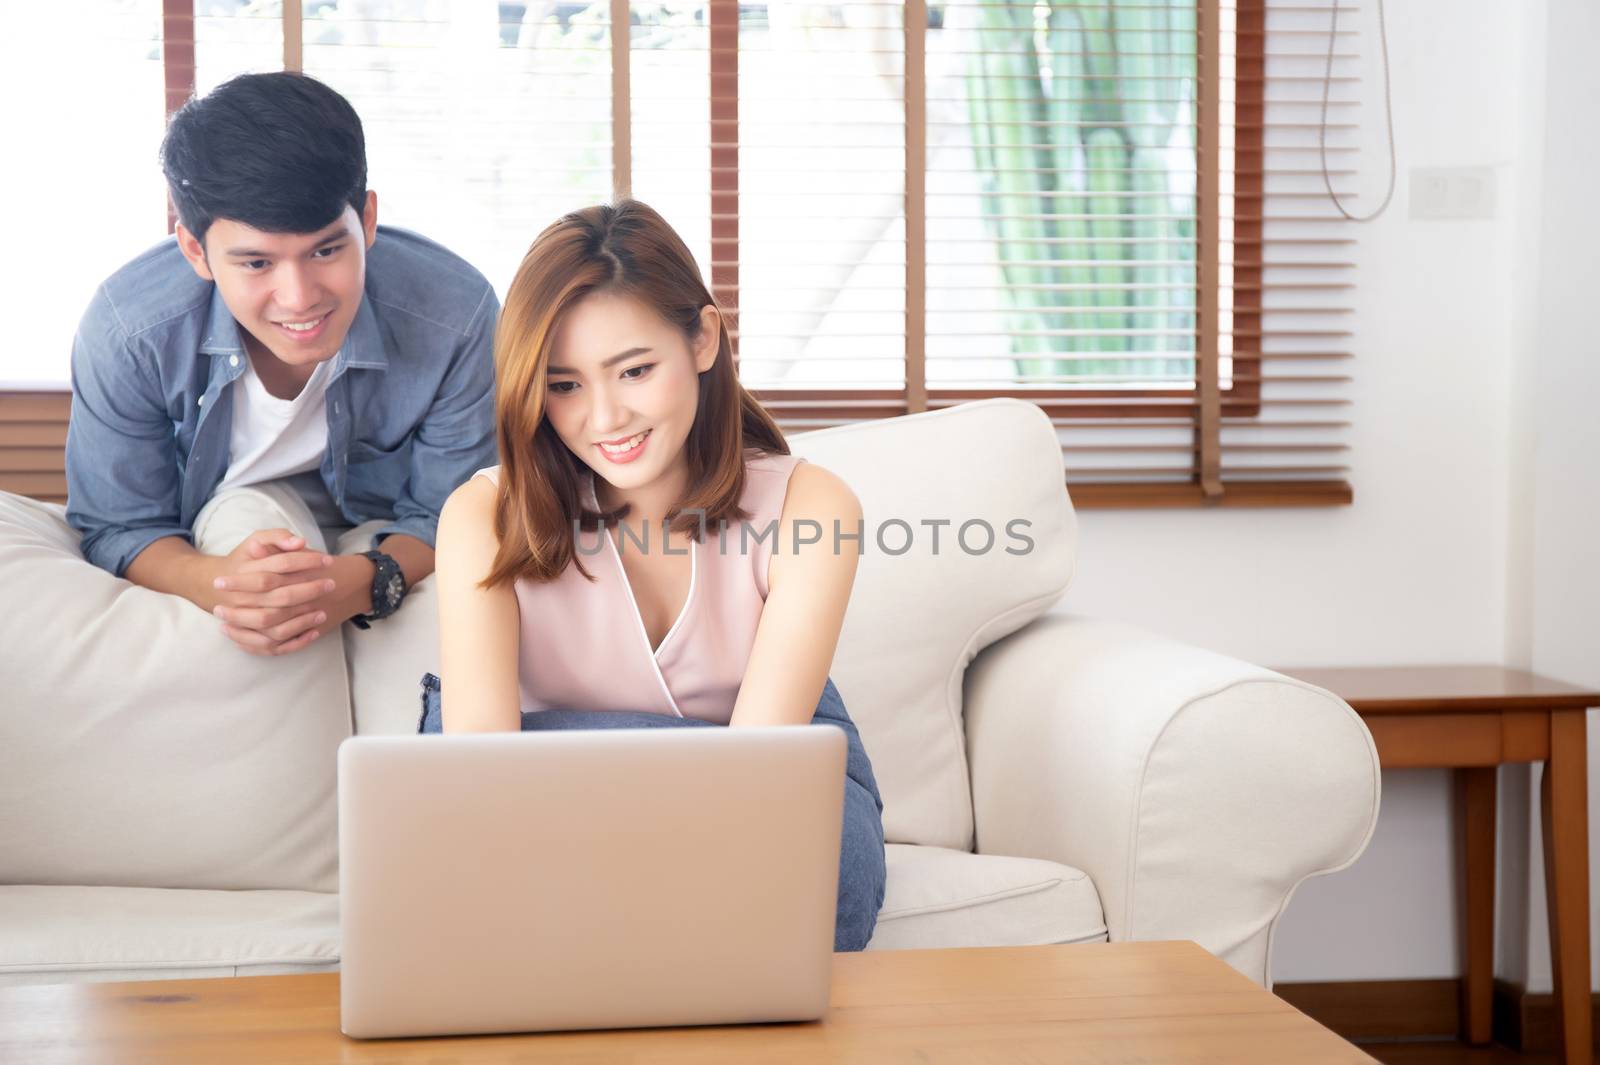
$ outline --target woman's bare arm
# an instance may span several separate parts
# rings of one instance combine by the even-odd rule
[[[803,462],[792,472],[778,529],[779,535],[768,569],[768,595],[731,721],[732,726],[802,724],[810,722],[830,671],[860,555],[860,539],[836,542],[835,529],[854,537],[862,517],[861,505],[847,484],[828,470]],[[815,522],[821,529],[820,541],[796,548],[796,522]],[[801,540],[814,535],[815,528],[801,525]]]
[[[448,732],[519,731],[521,723],[518,677],[519,609],[514,590],[509,584],[486,590],[479,583],[489,574],[499,544],[493,527],[496,487],[485,478],[474,477],[451,494],[442,511],[437,533],[436,580],[439,591],[443,731]]]

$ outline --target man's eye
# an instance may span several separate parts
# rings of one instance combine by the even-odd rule
[[[556,394],[565,395],[575,390],[577,386],[576,382],[568,381],[559,381],[555,382],[551,382],[549,386],[550,391]]]
[[[344,248],[344,244],[338,244],[317,249],[313,253],[313,257],[326,259],[331,257]]]
[[[638,380],[653,368],[654,364],[642,364],[642,365],[631,367],[623,372],[622,376],[626,379],[631,380]]]
[[[241,264],[247,271],[257,272],[265,269],[269,264],[267,260],[261,259],[245,261]]]

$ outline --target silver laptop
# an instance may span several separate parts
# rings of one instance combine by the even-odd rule
[[[827,1008],[837,889],[846,742],[836,727],[796,726],[767,728],[626,729],[503,734],[362,737],[346,740],[338,752],[343,1032],[360,1038],[810,1020]]]

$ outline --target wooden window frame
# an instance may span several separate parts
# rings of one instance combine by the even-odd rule
[[[162,31],[162,52],[165,116],[168,121],[194,94],[196,85],[196,40],[194,6],[193,0],[163,0]],[[173,234],[177,221],[176,210],[169,197],[167,203],[167,232]]]

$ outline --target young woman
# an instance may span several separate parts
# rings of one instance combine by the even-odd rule
[[[833,536],[857,532],[861,505],[837,475],[792,456],[778,427],[736,378],[727,327],[684,242],[653,209],[636,201],[571,213],[545,230],[528,250],[509,292],[495,339],[499,467],[482,471],[450,496],[438,527],[437,563],[443,678],[425,677],[423,730],[457,732],[555,728],[732,726],[825,723],[845,730],[849,743],[835,947],[861,950],[873,930],[885,882],[881,803],[865,750],[828,675],[858,561],[860,540]]]

